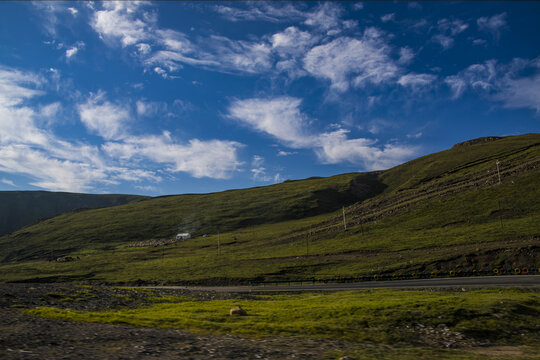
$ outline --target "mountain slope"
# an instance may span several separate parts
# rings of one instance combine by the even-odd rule
[[[148,198],[143,196],[127,195],[99,195],[57,192],[35,191],[0,191],[0,236],[14,231],[23,227],[54,216],[73,210],[89,208],[100,208],[120,205]]]
[[[373,273],[397,273],[409,271],[446,271],[457,268],[491,268],[495,266],[539,266],[540,224],[540,134],[529,134],[502,138],[477,139],[438,153],[422,157],[383,172],[360,174],[346,174],[333,177],[287,182],[267,187],[228,191],[214,194],[170,196],[111,208],[65,214],[0,238],[0,267],[4,281],[34,278],[93,279],[107,281],[193,282],[218,283],[262,279],[351,276]],[[209,236],[170,245],[130,247],[135,242],[172,237],[178,229]],[[46,261],[64,255],[79,256],[81,260],[59,264]],[[345,209],[346,232],[341,207],[349,204]]]
[[[377,179],[377,173],[347,174],[326,178],[315,178],[298,181],[288,181],[276,185],[240,190],[232,190],[219,193],[169,196],[161,197],[115,207],[67,213],[62,215],[25,228],[7,237],[0,238],[0,259],[8,260],[15,259],[45,258],[51,247],[56,249],[56,254],[66,254],[76,250],[98,247],[107,248],[123,243],[173,237],[179,231],[187,231],[197,235],[235,230],[243,227],[292,219],[297,219],[329,212],[380,193],[384,188]]]

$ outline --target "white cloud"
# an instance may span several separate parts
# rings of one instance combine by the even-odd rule
[[[342,129],[332,132],[322,134],[320,138],[321,147],[316,150],[316,154],[323,163],[332,164],[347,162],[354,164],[362,164],[367,171],[386,169],[399,164],[410,158],[416,154],[417,150],[411,147],[387,144],[380,148],[375,146],[374,140],[364,139],[347,139],[347,130]]]
[[[472,41],[473,45],[477,46],[480,45],[484,45],[487,41],[484,39],[473,39]]]
[[[136,45],[136,46],[140,54],[145,55],[150,53],[152,49],[150,45],[145,43],[140,43]]]
[[[308,32],[302,31],[294,26],[290,26],[283,31],[272,35],[271,39],[272,47],[281,53],[288,54],[294,54],[303,53],[305,49],[313,44],[317,39],[317,37],[312,35]]]
[[[423,133],[421,132],[419,132],[415,134],[407,134],[407,138],[418,139],[421,137],[422,137]]]
[[[314,141],[306,131],[308,119],[301,112],[299,108],[301,101],[300,99],[285,96],[270,99],[262,99],[258,98],[243,100],[236,100],[229,108],[229,116],[246,124],[258,131],[272,135],[287,145],[294,148],[300,148],[308,146]]]
[[[113,40],[119,40],[124,47],[142,42],[150,38],[152,33],[150,27],[147,23],[153,23],[154,19],[153,20],[147,12],[144,21],[136,17],[136,11],[140,7],[145,5],[145,2],[131,2],[118,1],[114,2],[102,2],[103,10],[96,11],[92,19],[91,24],[95,31],[99,33],[103,39],[108,41]]]
[[[91,131],[97,134],[107,140],[123,138],[126,134],[126,126],[130,119],[130,111],[126,106],[113,104],[105,99],[105,93],[101,92],[90,96],[86,103],[77,105],[80,118],[84,125]]]
[[[80,41],[68,49],[66,50],[65,55],[67,60],[69,60],[79,52],[85,45],[85,43],[81,41]]]
[[[28,106],[23,105],[26,99],[43,95],[43,91],[36,91],[28,86],[41,85],[42,80],[34,74],[21,72],[15,69],[3,68],[0,72],[0,104],[0,171],[26,175],[35,180],[30,184],[50,190],[77,191],[90,190],[91,184],[100,183],[113,183],[108,177],[108,171],[99,157],[95,147],[82,144],[72,144],[59,139],[49,131],[41,128],[37,124],[36,119],[53,117],[61,110],[61,105],[57,102],[46,105],[36,105],[38,111]]]
[[[72,7],[68,7],[66,10],[71,13],[71,15],[75,16],[78,12],[78,10],[76,8]]]
[[[7,185],[14,187],[16,187],[15,183],[11,180],[3,178],[0,181],[1,182]]]
[[[171,73],[179,70],[186,64],[222,72],[234,72],[257,73],[268,71],[272,68],[272,49],[270,44],[266,42],[247,41],[241,40],[235,41],[222,36],[213,35],[207,38],[200,38],[194,43],[183,33],[174,30],[160,28],[157,23],[157,19],[154,12],[143,10],[151,3],[141,2],[103,2],[103,9],[95,12],[91,22],[93,29],[100,34],[101,38],[110,45],[120,44],[124,47],[134,46],[137,50],[134,54],[145,67],[150,68],[163,77],[169,79]]]
[[[450,48],[454,45],[454,37],[455,37],[465,31],[469,26],[468,24],[463,21],[459,19],[454,19],[450,20],[445,18],[438,21],[437,24],[437,28],[439,32],[432,37],[432,41],[436,42],[442,46],[443,50],[446,50]]]
[[[0,66],[0,106],[13,106],[18,105],[27,99],[43,94],[42,90],[34,89],[40,86],[44,80],[38,75],[31,73],[25,73],[18,70]]]
[[[343,8],[339,4],[332,2],[324,2],[319,5],[311,12],[307,16],[306,20],[304,22],[305,24],[313,27],[318,28],[324,31],[334,28],[338,27],[342,21],[341,17],[343,13]]]
[[[445,18],[438,21],[437,24],[438,29],[443,33],[446,33],[452,36],[455,36],[461,33],[467,29],[469,25],[467,24],[463,21],[459,19],[454,19],[450,20]]]
[[[277,156],[289,156],[297,154],[297,152],[291,152],[280,150],[279,152],[278,150]]]
[[[36,112],[32,109],[26,106],[22,106],[26,100],[36,97],[43,94],[43,92],[34,88],[41,85],[43,80],[32,73],[25,73],[18,70],[4,67],[0,67],[0,145],[21,142],[31,144],[38,144],[43,145],[47,143],[47,135],[37,127],[35,123]]]
[[[407,47],[402,47],[399,52],[399,56],[398,63],[401,64],[406,65],[412,62],[413,59],[415,55],[413,50],[411,48]]]
[[[257,21],[280,22],[305,17],[304,13],[293,4],[288,3],[288,4],[279,3],[279,5],[269,2],[249,2],[244,4],[248,8],[241,8],[221,5],[217,5],[212,8],[226,19],[233,22],[242,21]]]
[[[432,37],[432,39],[433,41],[441,45],[444,51],[452,47],[454,43],[454,39],[451,37],[441,34],[437,34]]]
[[[50,190],[67,191],[91,191],[98,185],[114,185],[121,181],[138,182],[145,181],[158,182],[162,179],[152,168],[155,164],[139,160],[149,160],[155,163],[168,165],[167,172],[186,172],[195,177],[227,178],[242,164],[238,160],[237,150],[243,145],[233,141],[191,139],[183,145],[174,142],[166,132],[161,136],[131,136],[126,126],[130,119],[130,107],[108,101],[102,91],[88,97],[88,101],[77,106],[81,120],[86,127],[109,141],[101,148],[80,142],[74,143],[62,140],[49,130],[40,127],[37,120],[53,118],[62,110],[62,105],[58,102],[30,107],[24,104],[26,100],[46,94],[33,88],[46,81],[32,73],[1,67],[0,72],[0,171],[13,174],[21,174],[31,178],[31,185]],[[163,104],[141,101],[136,106],[146,116],[152,113]],[[41,125],[51,125],[43,120]]]
[[[260,167],[264,163],[264,159],[263,157],[258,155],[254,155],[253,158],[251,166],[254,167]]]
[[[147,116],[145,117],[155,116],[161,113],[167,113],[167,104],[163,102],[156,102],[141,100],[136,101],[136,111],[139,116]]]
[[[38,11],[39,15],[43,20],[42,24],[46,32],[51,36],[56,37],[56,29],[58,22],[58,16],[67,10],[62,2],[40,1],[33,1],[32,4]]]
[[[536,73],[534,76],[521,78],[507,79],[500,92],[494,98],[502,102],[504,107],[509,108],[529,108],[535,110],[538,115],[540,112],[540,74]]]
[[[399,84],[405,87],[409,87],[414,89],[418,89],[429,85],[434,82],[437,78],[437,76],[432,74],[420,74],[410,73],[400,77],[398,81]]]
[[[477,21],[478,30],[490,33],[497,39],[500,37],[500,32],[507,26],[506,19],[506,12],[500,14],[489,17],[480,17]]]
[[[354,6],[352,6],[354,10],[362,10],[364,8],[364,4],[362,2],[358,2],[354,4],[352,5]]]
[[[56,102],[49,104],[41,107],[41,108],[40,112],[42,116],[49,118],[56,116],[60,110],[61,110],[62,106],[60,102]]]
[[[466,90],[472,90],[480,93],[495,101],[502,103],[503,106],[509,108],[530,108],[540,112],[540,62],[540,58],[530,60],[524,59],[516,58],[507,64],[498,64],[496,60],[489,60],[482,64],[474,64],[455,75],[445,78],[445,82],[452,89],[454,99],[459,98]]]
[[[276,71],[287,73],[290,79],[292,79],[307,75],[307,72],[302,69],[301,58],[319,39],[319,37],[298,29],[297,27],[291,26],[282,31],[271,36],[270,41],[272,45],[272,50],[276,52],[282,59],[275,64]]]
[[[416,149],[411,147],[388,144],[381,147],[375,146],[375,141],[363,138],[349,139],[347,135],[349,131],[342,128],[332,132],[316,133],[310,131],[305,115],[299,109],[300,99],[286,97],[271,99],[252,99],[236,101],[229,107],[229,116],[252,126],[255,130],[269,134],[275,137],[283,143],[294,148],[305,148],[314,150],[322,163],[333,164],[348,162],[353,164],[362,165],[369,170],[386,168],[400,163],[416,154]],[[260,177],[266,173],[260,162],[253,173]],[[282,156],[292,154],[285,152],[277,154]]]
[[[304,68],[315,77],[329,79],[331,83],[331,88],[339,92],[345,92],[351,85],[362,86],[368,83],[377,84],[384,83],[395,77],[399,69],[389,56],[390,48],[383,40],[379,31],[373,28],[367,28],[361,40],[348,37],[340,37],[326,44],[314,47],[307,53],[304,59]]]
[[[28,175],[38,180],[31,183],[31,185],[55,191],[85,191],[90,190],[90,183],[107,181],[107,177],[105,171],[81,162],[76,162],[54,158],[41,151],[35,150],[28,146],[22,145],[9,145],[0,147],[0,170],[7,172]]]
[[[211,52],[206,55],[206,60],[217,68],[226,71],[235,71],[251,73],[258,73],[270,70],[272,66],[271,49],[269,44],[262,42],[236,41],[220,36],[212,36],[204,41]]]
[[[238,168],[242,163],[238,160],[237,150],[244,145],[233,141],[213,140],[203,141],[196,139],[191,139],[184,145],[173,142],[169,134],[165,133],[160,136],[131,136],[126,138],[121,142],[109,142],[103,145],[104,151],[110,156],[133,164],[145,159],[158,163],[170,165],[166,170],[172,172],[185,172],[196,178],[208,177],[219,179],[229,178]]]
[[[395,18],[395,13],[389,13],[384,15],[380,18],[383,23],[390,22],[388,21],[393,21]]]
[[[264,162],[264,158],[260,156],[256,155],[253,158],[251,166],[253,168],[249,171],[253,174],[252,175],[253,180],[266,182],[271,180],[271,177],[266,173],[266,169],[267,168],[263,167]]]

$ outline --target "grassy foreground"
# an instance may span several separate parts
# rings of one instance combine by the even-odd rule
[[[329,357],[346,355],[356,358],[391,358],[397,356],[401,358],[448,358],[485,359],[497,357],[498,352],[505,358],[534,358],[540,351],[540,291],[533,289],[485,289],[466,291],[430,291],[372,290],[324,294],[314,293],[251,296],[247,299],[203,301],[193,301],[185,297],[153,298],[154,304],[143,308],[96,311],[80,311],[50,307],[41,307],[26,311],[27,314],[50,318],[86,322],[95,322],[152,327],[176,328],[206,334],[232,334],[247,337],[284,336],[343,340],[349,344],[342,354],[330,354]],[[249,315],[238,317],[228,315],[229,309],[239,304]]]

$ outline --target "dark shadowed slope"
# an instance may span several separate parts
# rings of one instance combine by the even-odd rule
[[[69,211],[72,211],[77,209],[100,208],[120,205],[148,198],[143,196],[127,195],[100,195],[57,192],[35,191],[0,191],[0,236],[9,233],[47,218],[53,217]]]

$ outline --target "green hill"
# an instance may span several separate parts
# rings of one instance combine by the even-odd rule
[[[386,171],[369,173],[357,173],[287,182],[271,186],[209,194],[168,196],[114,207],[63,214],[0,238],[0,281],[79,279],[118,282],[135,281],[181,283],[215,283],[292,278],[350,276],[423,272],[522,266],[539,266],[540,224],[540,134],[529,134],[502,138],[484,138],[459,144],[448,150],[422,157]],[[177,231],[190,231],[196,238],[170,244]],[[69,255],[78,260],[58,263],[50,260]],[[346,232],[341,206],[345,206]]]
[[[98,195],[60,192],[32,191],[0,191],[0,236],[14,231],[42,220],[56,216],[66,212],[79,209],[94,208],[100,208],[120,205],[148,198],[143,196],[125,195]]]

